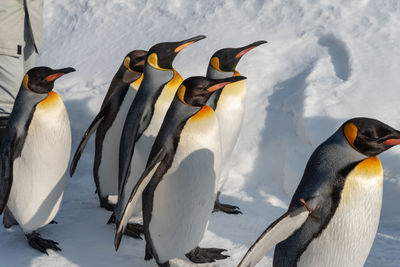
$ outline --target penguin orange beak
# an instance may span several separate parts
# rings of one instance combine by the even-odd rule
[[[177,53],[179,52],[188,46],[196,42],[205,38],[207,37],[203,35],[200,35],[180,42],[181,44],[177,47],[174,50],[175,53]]]
[[[237,54],[236,54],[235,58],[238,59],[240,58],[245,54],[256,47],[262,44],[267,43],[267,41],[263,40],[259,41],[258,41],[251,44],[240,49],[242,50]]]
[[[49,82],[57,79],[65,74],[72,72],[76,71],[75,70],[74,68],[68,67],[70,68],[58,69],[60,70],[55,70],[55,73],[47,76],[46,75],[45,80]]]
[[[400,144],[400,139],[388,139],[383,142],[384,144],[392,146]]]
[[[212,92],[219,90],[223,88],[227,85],[238,81],[246,79],[246,77],[242,76],[233,76],[235,77],[230,77],[225,79],[217,80],[215,84],[214,84],[208,88],[207,87],[207,91]]]

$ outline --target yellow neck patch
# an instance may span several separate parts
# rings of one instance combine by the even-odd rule
[[[209,117],[214,115],[214,110],[210,107],[208,105],[204,105],[195,115],[190,118],[191,123],[192,122],[197,121],[204,119],[209,118]]]
[[[222,71],[219,66],[220,66],[219,58],[218,57],[215,57],[211,58],[210,62],[212,67],[213,67],[217,70],[222,72]]]
[[[379,175],[383,175],[383,169],[380,161],[378,157],[371,157],[364,160],[357,165],[354,170],[358,174],[363,176],[367,178],[370,177],[378,176]]]
[[[55,92],[54,91],[50,91],[48,94],[48,96],[38,104],[39,109],[40,108],[47,109],[52,107],[53,106],[58,105],[58,104],[61,99],[59,95]]]
[[[355,147],[354,144],[355,138],[356,140],[358,130],[356,126],[352,123],[348,123],[343,127],[345,137],[352,147],[358,151]]]
[[[138,90],[138,87],[139,89],[141,83],[143,79],[143,72],[140,77],[136,80],[130,84],[130,86],[137,90]]]
[[[186,91],[186,87],[183,85],[182,85],[178,88],[177,93],[177,95],[181,102],[187,105],[187,104],[184,99],[185,91]]]
[[[154,53],[150,54],[147,58],[147,61],[149,65],[157,69],[162,70],[169,70],[167,69],[166,69],[159,67],[158,62],[158,58],[156,53]]]

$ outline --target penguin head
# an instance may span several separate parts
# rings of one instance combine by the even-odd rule
[[[267,43],[264,39],[259,41],[255,42],[246,46],[238,48],[227,48],[221,49],[214,53],[210,60],[210,65],[215,69],[222,72],[234,72],[238,63],[242,56],[254,48],[262,44]]]
[[[120,68],[122,79],[123,81],[127,83],[131,83],[135,81],[141,76],[143,72],[144,64],[147,54],[147,51],[141,50],[134,50],[129,53],[128,53],[124,59],[123,63]]]
[[[147,63],[154,68],[161,70],[172,70],[172,63],[178,53],[186,47],[207,37],[203,35],[200,35],[195,37],[185,40],[177,42],[166,42],[157,44],[150,48],[147,57]]]
[[[23,85],[29,90],[33,92],[38,94],[42,94],[49,93],[54,87],[54,81],[65,74],[76,71],[75,69],[70,67],[68,68],[58,69],[54,70],[48,67],[36,67],[29,70],[25,75],[23,79]]]
[[[124,59],[123,65],[127,71],[139,73],[143,72],[144,63],[147,55],[147,51],[141,50],[134,50],[129,53],[128,53]]]
[[[365,155],[369,157],[377,156],[379,154],[385,151],[395,145],[400,144],[400,132],[385,124],[377,120],[368,118],[361,118],[354,118],[349,120],[342,125],[343,132],[347,140],[353,148]]]
[[[205,105],[211,95],[218,90],[222,89],[227,85],[247,78],[243,76],[237,76],[231,77],[224,79],[208,79],[204,77],[198,76],[194,76],[196,77],[191,77],[184,80],[177,91],[177,95],[180,101],[188,105],[195,106],[201,106]]]

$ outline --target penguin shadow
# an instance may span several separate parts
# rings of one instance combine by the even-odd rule
[[[268,98],[269,105],[266,106],[266,117],[263,129],[260,134],[261,138],[258,148],[258,154],[255,160],[252,172],[247,175],[244,190],[258,202],[266,196],[284,195],[287,197],[285,201],[286,205],[290,201],[289,196],[295,191],[295,186],[300,179],[302,174],[297,170],[299,166],[305,166],[306,161],[312,150],[312,145],[307,135],[305,121],[303,117],[304,109],[305,90],[307,86],[307,79],[314,67],[314,62],[299,73],[292,77],[284,81],[277,83],[273,88],[273,92]],[[255,210],[249,210],[262,217],[265,213],[261,214]]]

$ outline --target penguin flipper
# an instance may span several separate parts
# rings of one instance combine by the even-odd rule
[[[71,162],[69,173],[72,178],[79,160],[90,138],[94,132],[95,132],[102,121],[102,120],[109,111],[111,103],[109,101],[100,111],[94,119],[84,134],[78,147]]]
[[[11,189],[13,178],[13,162],[14,158],[13,156],[12,149],[10,145],[6,145],[3,141],[1,145],[0,164],[0,214],[2,214],[5,208],[8,201],[9,196]],[[11,142],[12,145],[16,142]]]
[[[115,248],[117,251],[121,240],[122,236],[129,219],[129,210],[134,208],[142,193],[150,181],[153,177],[164,158],[166,154],[166,148],[163,146],[158,152],[156,156],[152,158],[150,158],[146,168],[130,194],[128,201],[121,199],[128,196],[123,195],[119,195],[119,200],[116,206],[115,214],[116,220],[116,227],[117,229],[114,242]],[[122,203],[126,203],[125,207],[121,207]],[[125,191],[123,187],[122,192]]]
[[[261,235],[257,240],[249,249],[237,267],[248,267],[256,265],[269,250],[274,246],[282,241],[286,239],[302,226],[307,219],[310,213],[307,208],[303,205],[299,205],[298,207],[289,211],[284,214],[270,225]]]

